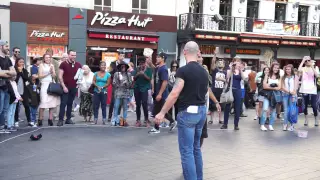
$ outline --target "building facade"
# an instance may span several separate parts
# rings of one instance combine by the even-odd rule
[[[88,64],[94,71],[98,69],[99,61],[104,60],[109,63],[117,58],[117,51],[126,50],[126,60],[135,63],[139,57],[143,56],[143,48],[150,48],[154,50],[155,54],[160,51],[168,52],[169,62],[176,58],[177,20],[177,16],[164,16],[144,14],[107,11],[91,10],[76,8],[69,8],[53,6],[36,5],[19,3],[10,3],[10,47],[12,48],[16,46],[21,48],[21,55],[25,57],[27,65],[31,64],[33,57],[42,56],[46,50],[50,48],[54,51],[54,57],[59,57],[69,49],[77,50],[77,59],[83,64]],[[161,22],[166,22],[164,27]]]
[[[181,52],[184,45],[188,40],[194,40],[198,42],[204,55],[206,64],[210,65],[211,59],[215,54],[219,57],[229,60],[236,55],[240,57],[247,62],[249,66],[259,65],[272,54],[273,58],[278,60],[281,65],[291,63],[296,66],[300,63],[303,56],[308,55],[317,60],[320,60],[319,25],[320,2],[315,0],[311,1],[263,0],[258,1],[254,0],[194,0],[194,10],[189,9],[187,13],[179,15],[178,40],[178,51]],[[183,55],[180,53],[180,65],[186,64]]]

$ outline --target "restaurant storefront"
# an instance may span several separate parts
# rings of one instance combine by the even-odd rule
[[[31,64],[34,57],[42,57],[44,53],[45,54],[48,49],[51,49],[53,53],[53,58],[61,58],[63,53],[66,53],[68,44],[68,28],[63,26],[40,25],[28,24],[27,25],[27,57],[26,64],[27,66]]]
[[[87,26],[87,54],[86,63],[94,70],[96,70],[101,59],[105,60],[108,66],[113,61],[117,59],[117,51],[125,51],[125,57],[127,62],[132,62],[135,64],[140,57],[143,57],[143,52],[144,48],[150,48],[154,50],[153,62],[155,60],[156,54],[160,51],[165,51],[169,53],[168,64],[172,60],[176,58],[175,48],[176,44],[176,39],[171,39],[176,37],[176,28],[177,18],[169,16],[160,16],[144,14],[136,14],[115,12],[111,12],[103,14],[102,12],[97,12],[89,10],[88,13]],[[166,26],[162,26],[160,22],[166,22]]]
[[[117,51],[125,51],[126,55],[126,61],[135,63],[138,58],[143,57],[143,48],[150,48],[154,50],[153,62],[155,60],[157,52],[166,52],[168,55],[167,65],[176,58],[177,22],[177,17],[173,16],[164,16],[115,12],[100,12],[92,10],[87,10],[75,8],[68,8],[37,5],[18,3],[10,3],[10,48],[17,47],[21,48],[21,56],[27,59],[27,65],[35,57],[42,56],[47,49],[52,49],[54,53],[53,57],[58,58],[69,49],[77,51],[77,61],[83,64],[87,64],[91,67],[93,71],[97,70],[99,62],[103,59],[108,64],[112,61],[117,60]]]

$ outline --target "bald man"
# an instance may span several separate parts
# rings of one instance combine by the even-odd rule
[[[179,111],[177,118],[178,126],[178,141],[182,164],[184,179],[189,180],[203,179],[203,166],[202,155],[200,145],[200,139],[202,131],[206,118],[206,95],[208,91],[208,85],[209,83],[208,74],[204,68],[197,62],[200,52],[198,44],[193,41],[189,41],[185,46],[183,51],[187,64],[179,69],[176,74],[176,80],[172,90],[167,99],[160,113],[156,115],[155,120],[158,124],[163,120],[165,115],[171,108],[179,97],[179,103],[178,107]]]

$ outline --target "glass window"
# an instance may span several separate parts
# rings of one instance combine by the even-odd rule
[[[148,0],[132,0],[132,13],[136,13],[147,14],[148,12]]]
[[[110,6],[111,8],[111,0],[104,0],[104,6]]]
[[[141,9],[148,9],[148,0],[141,0]]]
[[[252,18],[258,18],[258,17],[259,1],[248,1],[247,8],[247,17]]]
[[[94,3],[95,1],[95,5],[102,5],[102,0],[95,0]]]
[[[112,0],[96,0],[93,2],[95,2],[94,6],[95,4],[94,9],[97,11],[111,11],[112,7]]]
[[[275,6],[275,20],[279,21],[283,21],[285,20],[286,8],[286,4],[282,4],[276,3]]]
[[[301,22],[307,22],[308,20],[308,7],[306,6],[299,6],[298,13],[298,21]]]
[[[141,0],[132,0],[132,8],[140,9],[139,8],[139,1]]]

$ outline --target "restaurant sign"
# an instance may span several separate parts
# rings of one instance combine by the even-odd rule
[[[270,22],[258,21],[254,21],[253,26],[253,32],[258,33],[272,34],[283,35],[291,35],[298,36],[300,32],[300,25],[298,24],[279,23]]]
[[[255,55],[260,55],[261,53],[260,49],[243,49],[239,48],[239,50],[237,47],[236,54],[240,54]],[[231,51],[230,48],[225,48],[224,51],[225,54],[230,54]]]
[[[105,34],[95,33],[89,33],[88,37],[89,36],[91,38],[98,38],[107,39],[118,40],[135,41],[155,42],[158,42],[158,37],[149,37],[145,36],[131,35],[127,35],[113,34],[109,33]]]
[[[149,22],[151,22],[154,20],[150,17],[148,17],[142,20],[141,20],[139,15],[132,15],[131,18],[128,19],[124,17],[114,16],[109,17],[109,13],[102,14],[104,13],[100,12],[96,12],[96,13],[91,22],[91,26],[95,24],[97,21],[100,22],[101,25],[110,26],[116,26],[120,24],[127,24],[128,27],[134,26],[143,28],[147,26]]]
[[[60,44],[67,45],[68,43],[68,30],[66,27],[54,26],[33,25],[28,24],[28,43],[45,44]]]

